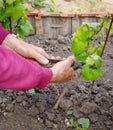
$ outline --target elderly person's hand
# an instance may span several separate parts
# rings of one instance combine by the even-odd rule
[[[2,46],[3,46],[12,50],[26,58],[29,58],[34,59],[40,63],[40,64],[45,65],[49,63],[49,59],[48,61],[49,56],[42,48],[35,46],[31,44],[29,44],[23,41],[16,38],[10,34],[5,38],[5,39],[2,44]],[[66,59],[62,61],[55,64],[51,69],[53,73],[53,78],[52,76],[51,82],[63,82],[68,80],[74,77],[74,71],[72,67],[71,67],[74,62],[74,58],[75,57],[71,56]],[[58,58],[56,59],[63,59],[60,57]]]
[[[53,73],[53,78],[52,76],[51,82],[60,82],[58,83],[63,82],[64,82],[73,78],[75,74],[74,71],[75,70],[71,67],[75,60],[74,56],[69,56],[68,58],[62,61],[55,64],[51,69]]]
[[[12,50],[26,58],[30,58],[34,59],[39,62],[39,63],[44,65],[48,64],[49,60],[48,62],[49,55],[41,48],[31,44],[29,44],[23,41],[16,38],[10,34],[5,38],[5,39],[2,44],[2,46],[6,47]]]

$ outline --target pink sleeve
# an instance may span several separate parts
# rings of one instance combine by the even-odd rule
[[[10,33],[9,32],[3,28],[1,24],[0,25],[0,45],[1,45],[6,36]]]
[[[45,68],[41,66],[37,63],[33,61],[29,60],[26,59],[22,57],[14,52],[7,49],[1,46],[0,47],[0,89],[5,89],[22,90],[27,90],[32,88],[36,88],[42,89],[47,86],[50,81],[52,77],[52,73],[51,69],[47,68]]]

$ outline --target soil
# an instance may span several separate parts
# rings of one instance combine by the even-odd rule
[[[53,8],[55,9],[55,12],[66,13],[82,12],[95,12],[104,11],[102,12],[112,11],[113,9],[113,1],[111,0],[56,0],[58,1],[53,0],[55,1],[55,4],[53,4]],[[44,0],[45,3],[47,3],[47,5],[43,7],[37,8],[39,7],[33,7],[31,3],[32,3],[33,0],[26,0],[25,6],[31,9],[32,10],[37,9],[44,13],[44,12],[48,12],[51,4],[52,3],[51,0]]]
[[[89,130],[113,130],[113,34],[110,37],[103,56],[103,77],[99,78],[95,83],[93,91],[91,96],[88,95],[88,91],[89,89],[90,83],[80,79],[78,83],[76,82],[75,78],[65,83],[57,84],[59,83],[50,84],[44,89],[34,94],[31,94],[26,91],[0,90],[0,130],[70,130],[72,129],[66,126],[71,118],[76,122],[81,117],[90,119],[90,125]],[[51,39],[45,35],[41,36],[34,35],[36,36],[28,36],[25,40],[31,44],[34,44],[42,47],[51,55],[59,55],[65,57],[71,55],[70,48],[70,37],[64,37],[60,36],[56,39]],[[55,87],[61,92],[63,88],[68,86],[72,86],[60,102],[58,109],[54,110],[53,108],[57,100],[57,95],[55,92]],[[73,112],[69,115],[66,113],[71,110]],[[95,43],[98,42],[98,38],[94,40]],[[75,72],[77,76],[79,70]]]

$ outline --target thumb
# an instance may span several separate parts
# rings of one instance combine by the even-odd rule
[[[67,62],[68,66],[71,67],[72,65],[75,61],[75,60],[74,56],[70,56],[64,61]]]

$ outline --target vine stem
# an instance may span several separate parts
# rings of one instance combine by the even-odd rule
[[[106,46],[107,44],[108,39],[112,25],[113,21],[113,15],[110,17],[112,17],[108,31],[106,35],[105,42],[100,56],[102,57]],[[93,90],[94,84],[95,81],[94,80],[91,84],[90,88],[89,89],[89,94],[90,96]]]
[[[102,57],[103,55],[103,53],[107,44],[108,39],[110,31],[112,26],[113,20],[113,14],[112,17],[108,31],[106,37],[105,42],[103,47],[102,52],[100,56]]]
[[[10,27],[10,33],[12,33],[12,21],[11,17],[9,17]]]
[[[10,30],[9,30],[11,34],[12,32],[12,21],[10,16],[8,19],[10,23]],[[6,0],[3,0],[5,8],[6,8]]]

